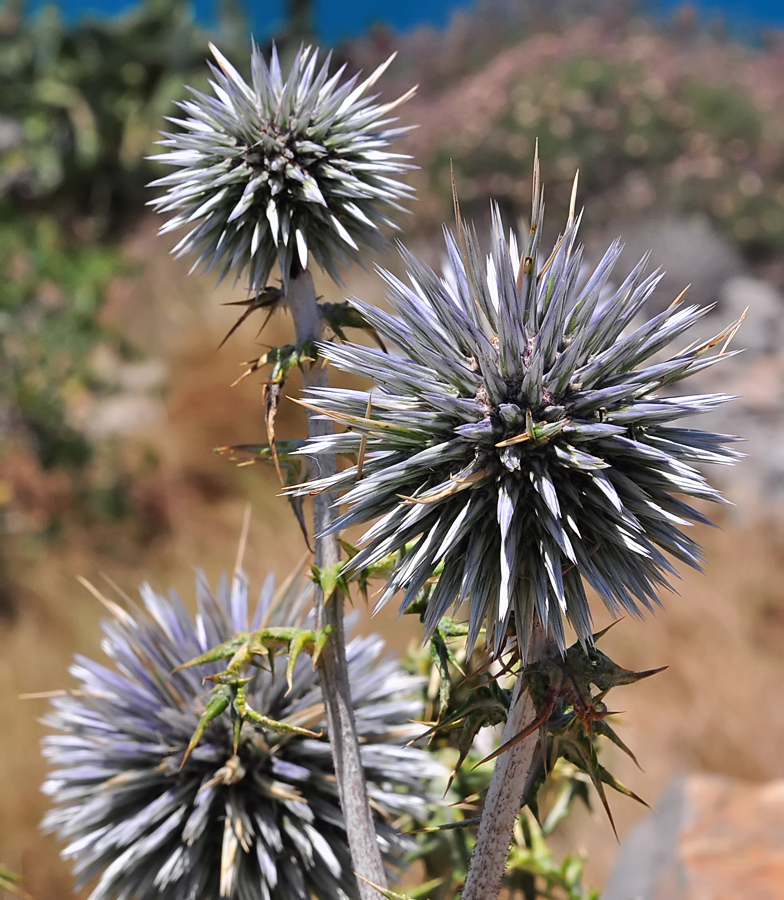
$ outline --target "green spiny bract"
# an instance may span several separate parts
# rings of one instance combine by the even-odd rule
[[[317,68],[318,54],[311,48],[300,49],[285,80],[274,48],[268,68],[258,47],[253,45],[250,86],[214,46],[215,66],[211,65],[213,97],[193,90],[194,99],[179,104],[187,118],[171,120],[183,129],[160,142],[170,150],[152,158],[178,169],[151,185],[166,188],[166,193],[151,203],[160,213],[177,213],[161,230],[190,229],[174,250],[179,255],[197,253],[195,266],[219,267],[221,279],[233,268],[238,277],[247,270],[251,291],[263,290],[277,260],[286,287],[293,264],[307,269],[309,255],[337,281],[339,265],[357,257],[360,244],[378,245],[382,242],[381,227],[395,227],[381,206],[400,209],[399,201],[410,198],[413,190],[396,178],[411,167],[406,156],[388,151],[389,142],[408,129],[391,127],[396,120],[388,114],[411,94],[381,105],[366,93],[386,69],[387,63],[358,85],[358,75],[341,84],[342,69],[329,76],[330,56]]]
[[[360,540],[363,549],[349,563],[356,571],[392,553],[399,553],[379,606],[403,589],[405,610],[440,570],[423,619],[430,634],[452,605],[468,607],[470,648],[486,623],[486,641],[492,653],[500,653],[513,633],[524,664],[536,620],[562,651],[566,651],[565,619],[583,642],[591,643],[592,618],[584,582],[593,587],[613,615],[638,615],[657,604],[657,591],[676,570],[667,555],[698,568],[700,548],[681,528],[706,517],[677,495],[718,502],[722,496],[708,484],[693,464],[732,462],[739,454],[723,445],[734,438],[681,427],[676,420],[711,410],[731,397],[719,394],[662,396],[660,390],[727,357],[724,345],[733,329],[664,356],[663,351],[709,310],[677,303],[642,324],[635,324],[660,276],[646,273],[644,258],[613,293],[606,286],[623,245],[614,241],[593,273],[584,273],[574,216],[544,265],[539,259],[543,201],[536,177],[531,234],[521,256],[514,234],[506,238],[498,209],[493,209],[490,254],[482,265],[475,232],[458,221],[458,234],[445,233],[450,270],[444,279],[403,249],[411,287],[384,271],[392,315],[354,299],[357,310],[401,356],[358,345],[323,345],[320,352],[332,365],[375,381],[372,392],[330,388],[309,390],[308,405],[350,428],[346,432],[313,440],[302,451],[309,454],[365,452],[359,481],[356,466],[300,489],[346,491],[338,502],[348,507],[334,524],[334,530],[377,519]]]

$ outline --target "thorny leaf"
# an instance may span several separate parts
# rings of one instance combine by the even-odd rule
[[[258,657],[265,661],[271,659],[270,650],[273,654],[279,650],[283,650],[296,657],[304,650],[313,654],[316,663],[326,636],[331,633],[331,625],[322,630],[307,630],[286,626],[274,626],[250,632],[243,632],[199,656],[176,668],[174,672],[201,665],[226,659],[230,661],[225,671],[216,675],[206,676],[206,680],[216,681],[240,675],[247,669],[248,665],[259,665]]]
[[[413,888],[411,894],[405,894],[381,887],[358,873],[355,873],[357,878],[374,888],[387,900],[427,900],[427,894],[432,890],[439,886],[443,882],[443,878],[432,879],[423,884]]]
[[[263,396],[265,407],[265,424],[272,457],[280,483],[283,485],[284,481],[279,462],[275,441],[275,420],[282,393],[283,382],[270,382],[264,385],[264,391]]]
[[[431,660],[438,673],[439,681],[439,694],[438,721],[443,718],[448,709],[452,683],[449,668],[450,656],[455,656],[436,631],[429,643]]]
[[[649,808],[648,804],[614,777],[609,771],[598,762],[595,743],[576,723],[576,719],[571,723],[572,731],[566,733],[566,739],[562,741],[561,753],[563,757],[574,764],[579,769],[588,775],[601,801],[617,839],[618,835],[614,821],[604,789],[605,784],[617,791]]]
[[[265,367],[270,366],[269,378],[264,382],[265,423],[269,442],[267,446],[270,458],[275,466],[282,487],[291,487],[303,483],[310,473],[304,461],[300,462],[296,480],[291,480],[291,466],[285,478],[275,437],[275,420],[282,396],[286,378],[291,369],[314,363],[318,357],[317,349],[311,340],[300,345],[290,344],[271,349],[260,357],[243,364],[249,367],[231,386]],[[311,549],[303,512],[303,498],[288,493],[288,498],[307,545]],[[224,450],[234,448],[220,448]]]
[[[659,668],[637,672],[620,667],[594,645],[582,646],[579,641],[568,649],[564,657],[546,657],[527,666],[525,677],[536,711],[534,718],[514,737],[475,765],[474,769],[502,754],[538,730],[540,735],[531,774],[522,801],[538,817],[537,793],[558,761],[565,760],[594,785],[613,828],[614,823],[604,789],[605,785],[647,806],[645,802],[617,779],[598,762],[595,740],[603,736],[620,748],[639,766],[635,755],[605,719],[610,713],[604,703],[605,696],[612,687],[634,683],[663,670]],[[419,738],[432,737],[439,732],[462,728],[458,744],[458,761],[448,783],[447,790],[470,752],[475,737],[483,727],[505,722],[508,712],[510,693],[500,688],[499,681],[520,659],[513,653],[508,663],[485,684],[473,690],[468,699],[449,715],[442,718]],[[448,709],[451,693],[448,638],[466,635],[467,628],[445,616],[436,628],[431,644],[431,657],[442,679],[449,679],[449,686],[440,694]],[[426,588],[407,611],[425,615],[430,592]],[[561,809],[567,808],[573,794],[584,794],[584,782],[577,780],[560,802]],[[560,820],[553,810],[547,824],[548,834]],[[597,642],[609,629],[592,635]],[[488,666],[481,666],[473,675],[484,674]]]
[[[384,557],[375,563],[357,569],[351,568],[348,574],[349,581],[357,583],[366,603],[368,600],[368,587],[371,579],[388,580],[395,566],[399,561],[401,552],[397,551]],[[342,538],[339,541],[348,558],[348,562],[360,552],[358,548]],[[406,609],[406,614],[421,613],[426,606],[418,599]],[[404,549],[406,553],[413,548],[416,542],[412,543]]]
[[[279,288],[268,286],[261,291],[243,301],[233,301],[223,305],[230,306],[246,306],[245,310],[227,333],[221,342],[218,349],[222,347],[231,336],[254,311],[261,310],[267,310],[267,316],[258,332],[257,337],[263,330],[271,316],[282,303],[284,298],[283,291]]]
[[[427,900],[428,894],[434,889],[440,886],[444,881],[443,877],[430,879],[421,885],[408,889],[410,890],[409,897],[413,900]]]
[[[232,688],[227,685],[219,685],[214,689],[188,745],[179,768],[184,766],[193,751],[200,741],[210,723],[227,709],[232,700]]]
[[[439,624],[430,641],[430,651],[431,659],[438,672],[440,681],[439,690],[439,704],[438,719],[441,720],[447,712],[451,695],[452,681],[449,668],[450,664],[464,675],[463,671],[448,641],[456,637],[465,637],[468,630],[467,626],[455,622],[449,617],[444,617]]]
[[[641,768],[636,756],[632,751],[618,735],[606,720],[597,720],[594,724],[593,729],[595,735],[605,737],[613,743],[631,759],[640,770]]]
[[[509,704],[509,692],[504,691],[495,684],[483,686],[472,692],[464,702],[449,715],[422,734],[417,736],[416,741],[429,737],[440,731],[449,731],[460,727],[471,715],[480,715],[484,717],[488,724],[497,724],[505,718],[508,712]]]
[[[230,460],[237,463],[239,467],[252,465],[256,463],[272,463],[272,453],[269,443],[249,444],[229,445],[215,448],[214,452],[219,455],[225,455]],[[276,449],[281,467],[285,471],[288,467],[293,473],[302,471],[300,461],[303,457],[292,455],[306,443],[301,439],[290,439],[276,441]]]
[[[528,786],[525,799],[529,808],[521,810],[521,822],[528,816],[537,822],[538,834],[527,844],[527,827],[518,826],[505,880],[509,895],[567,900],[596,900],[596,895],[583,887],[583,860],[577,856],[554,860],[545,840],[565,818],[575,799],[580,798],[589,806],[592,778],[561,756],[546,773],[540,752],[535,760],[536,783]],[[457,731],[459,746],[455,748],[455,741],[440,740],[437,753],[449,754],[450,766],[455,764],[454,750],[462,767],[450,785],[450,801],[437,821],[414,831],[421,836],[418,852],[431,876],[447,871],[446,879],[452,886],[451,898],[459,895],[459,888],[465,876],[476,826],[481,821],[475,811],[486,790],[490,767],[467,772],[464,759],[474,761],[476,732],[484,725],[490,724],[487,705],[470,708],[464,701],[469,682],[466,678],[458,681],[455,670],[449,669],[452,683],[448,715],[433,726],[427,737]],[[501,676],[519,661],[513,659],[503,669],[497,664],[491,667],[482,659],[473,658],[466,661],[466,668],[473,683],[481,681],[481,687],[488,695],[495,690],[506,703],[499,710],[499,721],[506,719],[509,694],[501,689]],[[444,637],[465,635],[466,626],[447,619],[439,624]],[[420,616],[426,611],[428,598],[426,592],[411,605]],[[538,824],[537,798],[543,804],[544,824]],[[416,667],[426,666],[425,653],[420,651]],[[459,660],[463,658],[450,639],[449,644]],[[597,725],[606,725],[605,720],[597,720]],[[551,751],[549,755],[553,759],[558,753]],[[546,780],[547,787],[539,793]]]
[[[300,484],[307,476],[309,469],[307,459],[295,454],[305,442],[301,440],[278,440],[273,443],[229,445],[215,448],[214,452],[219,455],[226,456],[240,467],[250,466],[259,463],[275,463],[279,474],[285,486]],[[297,505],[301,508],[301,502]]]
[[[376,330],[360,311],[347,302],[340,303],[321,303],[319,307],[322,318],[338,338],[343,341],[347,341],[343,328],[352,328],[364,331],[372,338],[382,351],[387,352],[387,348]]]
[[[298,523],[305,542],[307,547],[310,552],[314,552],[314,548],[311,546],[307,529],[303,506],[303,502],[301,498],[289,497],[289,503],[292,510]]]
[[[301,345],[289,344],[279,347],[274,347],[257,358],[242,363],[248,369],[231,385],[233,386],[267,366],[271,367],[267,383],[283,384],[289,372],[295,367],[303,368],[307,364],[314,363],[318,358],[318,351],[313,341],[308,341]]]
[[[294,734],[317,738],[322,736],[323,732],[314,732],[308,729],[293,725],[284,721],[279,721],[259,713],[251,708],[247,703],[246,698],[245,687],[241,685],[235,689],[235,694],[232,706],[232,717],[235,722],[235,734],[234,753],[237,754],[240,733],[242,722],[247,720],[266,729],[283,734]]]
[[[410,896],[397,892],[392,891],[377,884],[371,881],[358,873],[355,873],[356,877],[376,890],[381,895],[389,900],[414,900]]]
[[[588,777],[598,793],[614,831],[615,827],[604,789],[607,785],[647,806],[645,802],[608,772],[598,761],[596,750],[596,738],[604,736],[625,752],[637,763],[635,756],[605,720],[609,713],[603,699],[612,687],[634,683],[663,670],[659,669],[636,672],[622,668],[594,646],[583,647],[578,641],[568,649],[565,657],[545,658],[528,665],[525,672],[527,686],[536,709],[536,716],[525,728],[482,761],[487,762],[505,752],[537,730],[541,732],[534,768],[527,784],[523,800],[536,814],[536,792],[559,757],[569,761]],[[597,641],[607,630],[593,636]],[[591,687],[599,689],[595,694]]]
[[[245,674],[250,666],[260,667],[267,661],[271,668],[276,651],[285,650],[289,656],[286,672],[288,690],[292,691],[294,670],[298,659],[303,651],[311,654],[315,666],[333,627],[328,625],[324,629],[307,630],[294,627],[278,626],[243,632],[176,668],[172,674],[184,669],[228,659],[225,671],[203,678],[216,684],[186,751],[180,767],[184,765],[211,722],[229,709],[234,727],[235,754],[242,724],[245,720],[280,733],[319,736],[312,732],[262,715],[247,706],[245,688],[251,678]]]
[[[369,589],[369,581],[371,576],[368,570],[364,568],[351,573],[349,580],[356,582],[360,592],[366,603],[369,603],[368,587]],[[342,538],[338,538],[338,542],[345,553],[347,557],[347,563],[359,552],[357,548],[349,542]]]
[[[306,482],[310,472],[307,458],[294,453],[304,445],[304,440],[277,440],[272,444],[242,444],[216,448],[214,452],[219,455],[225,455],[241,467],[261,463],[277,463],[278,474],[286,488]],[[304,498],[288,493],[286,496],[299,525],[308,549],[313,552],[310,542],[303,510]]]
[[[234,385],[263,368],[270,366],[269,376],[264,383],[265,419],[272,459],[275,465],[281,484],[285,486],[276,449],[274,424],[286,378],[291,369],[297,366],[303,368],[306,363],[313,363],[317,359],[318,353],[313,341],[308,341],[301,345],[289,344],[282,347],[271,348],[268,352],[257,358],[243,363],[249,368],[232,384]]]
[[[417,741],[428,737],[432,737],[439,732],[462,728],[458,744],[458,759],[447,783],[446,792],[450,788],[462,765],[471,750],[474,739],[482,728],[499,724],[505,721],[508,714],[510,693],[499,688],[498,683],[493,682],[488,685],[484,685],[470,692],[468,698],[453,712],[416,738]]]
[[[311,576],[313,581],[321,589],[325,603],[332,597],[336,590],[340,589],[348,597],[348,582],[343,571],[346,565],[346,561],[340,561],[331,567],[321,568],[315,565],[311,565]]]
[[[414,830],[409,833],[416,834],[434,834],[442,832],[458,830],[478,825],[481,821],[481,815],[456,821],[433,826],[427,826]]]

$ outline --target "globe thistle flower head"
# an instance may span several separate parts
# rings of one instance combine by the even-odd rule
[[[212,722],[184,765],[182,760],[210,693],[202,678],[219,670],[220,663],[170,674],[173,669],[238,633],[263,626],[306,624],[313,592],[294,581],[275,600],[273,582],[268,578],[254,611],[249,601],[247,580],[241,573],[211,592],[202,574],[197,580],[198,614],[194,620],[175,593],[166,598],[145,585],[141,592],[144,608],[127,612],[111,603],[113,617],[104,623],[103,649],[115,664],[110,668],[79,656],[71,670],[80,688],[54,700],[46,722],[56,733],[44,739],[44,752],[52,766],[43,789],[55,803],[42,825],[69,842],[62,855],[73,859],[80,887],[97,877],[90,900],[197,900],[204,897],[276,900],[358,897],[338,798],[328,740],[287,735],[243,725],[236,757],[233,751],[233,728],[227,712]],[[380,658],[384,643],[374,636],[350,640],[346,650],[367,786],[377,814],[378,838],[385,856],[393,860],[408,845],[389,822],[404,813],[424,819],[427,780],[437,773],[427,753],[403,746],[422,730],[411,723],[420,713],[420,680],[403,672],[394,657]],[[292,690],[288,693],[283,663],[274,672],[259,669],[247,687],[247,700],[258,713],[314,730],[324,727],[324,712],[318,680],[309,658],[301,657],[295,669]]]
[[[252,80],[249,85],[216,48],[211,46],[217,65],[211,65],[213,97],[193,90],[193,98],[179,104],[186,117],[171,119],[182,130],[163,136],[167,152],[151,157],[177,170],[151,183],[167,191],[150,204],[160,213],[176,213],[160,232],[189,228],[173,252],[198,256],[193,267],[218,268],[222,279],[233,268],[238,278],[247,271],[251,291],[262,291],[277,260],[286,289],[292,265],[307,268],[310,255],[334,280],[339,280],[339,266],[358,257],[360,245],[382,245],[381,227],[396,228],[384,209],[402,209],[399,202],[410,198],[413,190],[396,178],[411,168],[407,156],[389,151],[390,142],[408,129],[395,127],[390,112],[413,92],[385,104],[367,93],[389,65],[391,58],[360,84],[357,75],[341,83],[345,66],[333,75],[329,74],[331,55],[318,66],[318,53],[311,47],[300,49],[285,80],[274,47],[269,67],[254,43],[251,62]]]
[[[443,279],[403,249],[410,286],[384,271],[392,315],[356,299],[351,302],[401,356],[356,345],[324,345],[320,351],[334,366],[374,380],[372,393],[331,388],[309,390],[307,404],[351,430],[312,441],[304,453],[364,451],[360,479],[354,466],[332,478],[313,481],[301,490],[346,490],[338,502],[348,507],[334,524],[335,530],[374,519],[351,566],[357,570],[392,554],[399,554],[379,605],[403,590],[402,612],[443,567],[428,602],[425,623],[431,632],[451,605],[467,604],[472,646],[484,625],[490,651],[501,653],[511,633],[525,661],[535,620],[564,653],[567,619],[583,642],[591,642],[592,616],[584,585],[591,585],[613,615],[638,615],[657,604],[657,590],[676,572],[670,558],[698,567],[700,548],[681,528],[707,519],[683,498],[722,500],[693,465],[731,462],[738,454],[723,445],[734,438],[683,427],[677,420],[710,410],[732,398],[725,395],[668,396],[664,389],[730,355],[721,349],[733,330],[668,354],[665,349],[708,311],[679,302],[641,324],[635,324],[660,277],[641,261],[608,298],[608,282],[623,245],[614,241],[594,271],[584,273],[574,214],[546,262],[540,259],[543,201],[536,177],[531,233],[521,255],[514,234],[506,237],[497,207],[492,210],[491,251],[483,265],[475,232],[458,220],[457,236],[446,233],[449,275]]]

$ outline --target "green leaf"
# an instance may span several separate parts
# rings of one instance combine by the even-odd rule
[[[374,327],[366,320],[359,310],[346,301],[342,303],[321,303],[319,307],[322,318],[335,334],[339,338],[343,341],[347,341],[343,328],[349,328],[358,329],[364,331],[375,341],[382,351],[386,352],[386,346]]]
[[[343,571],[345,565],[345,561],[340,561],[331,567],[325,568],[320,568],[315,565],[311,566],[312,579],[321,589],[323,596],[325,602],[330,599],[338,588],[347,593],[348,586]]]
[[[421,885],[408,890],[410,891],[408,897],[412,900],[427,900],[428,894],[436,888],[443,884],[445,879],[442,877],[431,879]]]

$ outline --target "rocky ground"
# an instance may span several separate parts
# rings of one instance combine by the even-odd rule
[[[603,900],[696,900],[703,898],[719,900],[742,897],[752,900],[780,900],[784,895],[784,780],[778,779],[758,786],[714,774],[693,774],[676,778],[657,802],[657,809],[630,832],[603,893]]]

